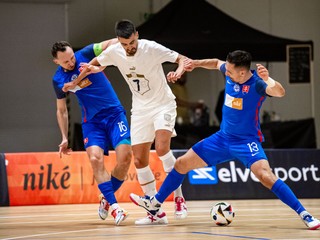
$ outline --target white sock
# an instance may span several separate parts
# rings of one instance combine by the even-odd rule
[[[114,210],[118,208],[119,208],[119,207],[118,203],[115,203],[111,205],[111,208]]]
[[[138,168],[136,169],[138,177],[138,180],[145,195],[149,196],[153,196],[157,193],[156,189],[156,185],[155,178],[149,166],[146,166],[146,167],[138,169]]]
[[[159,156],[159,159],[162,161],[164,170],[167,174],[173,170],[176,159],[171,150],[169,152],[162,156]],[[181,184],[174,192],[174,200],[177,197],[183,197],[181,186]]]

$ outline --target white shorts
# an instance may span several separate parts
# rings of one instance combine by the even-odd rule
[[[174,129],[176,117],[177,115],[175,101],[174,104],[170,104],[162,107],[154,109],[150,111],[135,113],[131,115],[131,145],[135,145],[149,142],[153,142],[155,138],[155,131],[162,129],[168,130],[172,132],[172,137],[176,137],[176,133]]]

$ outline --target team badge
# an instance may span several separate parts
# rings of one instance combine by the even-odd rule
[[[243,94],[247,94],[249,92],[250,86],[248,85],[244,85],[242,88],[242,92]]]
[[[235,92],[239,92],[240,90],[240,86],[237,84],[235,84],[234,87],[233,87]]]
[[[166,121],[170,121],[171,119],[171,115],[169,114],[164,114],[164,118]]]
[[[73,74],[71,78],[71,81],[75,80],[78,76],[77,74]]]

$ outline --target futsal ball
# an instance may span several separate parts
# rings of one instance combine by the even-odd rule
[[[210,213],[212,219],[215,223],[216,225],[221,226],[226,226],[230,224],[233,220],[235,216],[235,213],[232,206],[229,203],[225,202],[218,202],[211,208]]]

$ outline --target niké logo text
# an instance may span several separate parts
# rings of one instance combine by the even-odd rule
[[[53,165],[48,163],[46,167],[41,165],[39,173],[29,173],[23,174],[24,178],[24,182],[23,187],[24,190],[28,190],[29,185],[31,190],[34,190],[38,188],[40,190],[45,189],[49,190],[50,189],[57,189],[61,187],[61,188],[66,189],[70,187],[70,185],[68,182],[71,176],[71,173],[67,171],[69,168],[69,166],[64,167],[59,173],[59,171],[53,172],[52,166]]]

